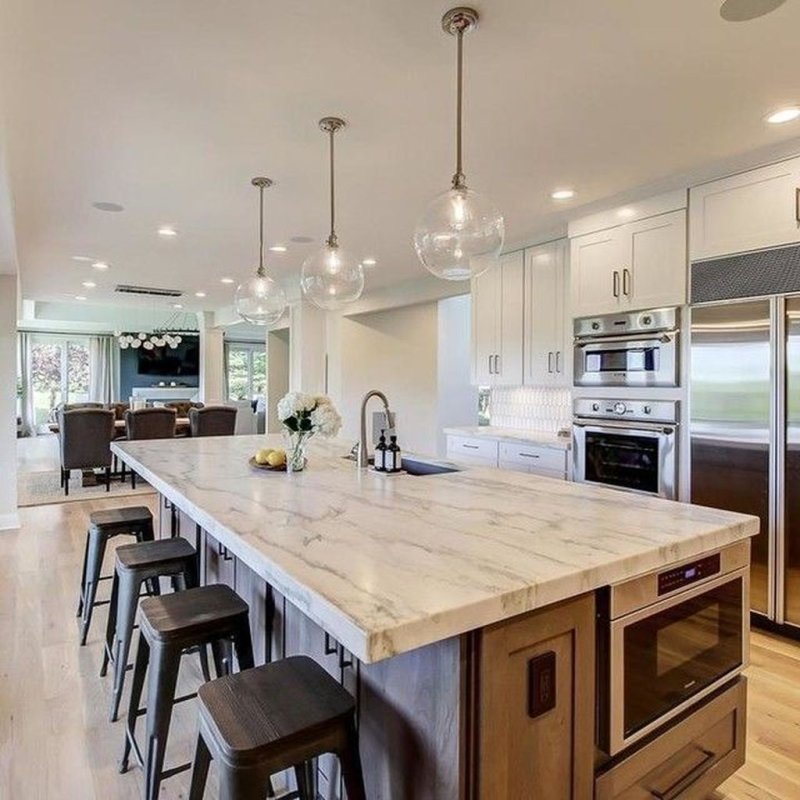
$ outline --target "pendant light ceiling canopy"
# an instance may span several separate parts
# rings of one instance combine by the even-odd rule
[[[479,16],[476,10],[466,7],[456,7],[445,13],[442,19],[442,29],[457,38],[456,166],[450,190],[434,198],[417,223],[414,236],[415,249],[423,265],[436,276],[448,280],[464,280],[477,276],[496,263],[504,242],[504,218],[491,201],[468,188],[463,170],[462,148],[463,36],[477,27]]]
[[[287,303],[286,295],[280,284],[267,274],[264,265],[264,190],[273,184],[271,179],[263,177],[254,177],[250,183],[259,189],[259,260],[258,267],[254,276],[237,287],[235,297],[235,307],[240,317],[249,323],[262,326],[270,326],[276,324],[284,314]]]
[[[330,191],[330,232],[324,247],[307,258],[302,266],[301,279],[301,288],[305,297],[316,306],[324,310],[337,310],[361,297],[364,286],[364,273],[362,264],[352,254],[340,247],[335,229],[335,193],[334,140],[335,134],[346,126],[345,120],[337,117],[325,117],[319,121],[319,128],[329,136]]]

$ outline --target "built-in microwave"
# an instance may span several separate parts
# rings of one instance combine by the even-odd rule
[[[598,635],[599,712],[598,717],[598,746],[612,757],[736,677],[747,665],[749,629],[749,541],[745,541],[668,568],[611,587],[599,594]]]
[[[576,319],[574,323],[574,385],[581,386],[675,387],[679,385],[678,357],[679,311],[675,307],[640,312]]]

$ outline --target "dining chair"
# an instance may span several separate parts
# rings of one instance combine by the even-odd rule
[[[114,435],[114,415],[112,411],[101,408],[82,408],[71,410],[61,410],[58,415],[61,483],[65,496],[69,496],[69,479],[71,469],[90,469],[101,468],[105,470],[106,490],[110,492],[110,477],[112,458],[110,444]]]
[[[236,425],[237,409],[229,406],[206,406],[202,408],[189,408],[190,434],[193,437],[216,436],[230,436],[234,434]]]

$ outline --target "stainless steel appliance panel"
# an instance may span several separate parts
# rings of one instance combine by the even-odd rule
[[[751,602],[754,610],[771,615],[774,611],[773,590],[770,567],[774,541],[772,505],[770,489],[775,470],[770,444],[775,422],[772,386],[773,356],[771,300],[694,307],[691,321],[690,439],[691,457],[691,499],[693,503],[755,515],[761,519],[761,531],[752,544]]]
[[[780,507],[783,511],[781,532],[782,546],[782,559],[778,560],[781,568],[780,583],[783,590],[778,597],[778,621],[800,626],[800,297],[786,298],[785,311],[785,432],[784,457],[781,486],[783,490]]]

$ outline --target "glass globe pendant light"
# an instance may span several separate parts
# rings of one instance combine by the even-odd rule
[[[465,7],[456,7],[445,13],[442,19],[442,29],[457,38],[457,84],[456,169],[450,190],[434,198],[417,223],[414,235],[415,249],[420,260],[429,271],[440,278],[450,280],[464,280],[480,275],[497,261],[504,243],[504,218],[492,202],[467,187],[463,170],[462,149],[463,35],[477,27],[479,16],[476,10]]]
[[[280,284],[267,274],[264,265],[264,189],[272,185],[272,180],[264,177],[255,177],[250,182],[259,189],[259,264],[254,276],[237,287],[235,295],[235,305],[237,313],[246,321],[255,325],[270,326],[278,322],[284,314],[287,303],[286,295]]]
[[[329,136],[330,178],[330,232],[324,247],[307,258],[302,266],[301,277],[301,287],[304,295],[313,304],[323,310],[336,310],[360,297],[364,287],[364,274],[363,267],[359,260],[340,246],[335,230],[335,183],[334,160],[334,137],[337,131],[345,127],[345,121],[336,117],[325,117],[319,121],[319,128]]]

